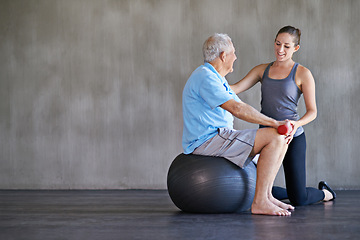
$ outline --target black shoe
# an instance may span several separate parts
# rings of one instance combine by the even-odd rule
[[[336,194],[325,181],[320,181],[318,185],[318,189],[321,190],[325,189],[329,191],[333,196],[333,198],[328,201],[330,201],[334,200],[336,198]]]

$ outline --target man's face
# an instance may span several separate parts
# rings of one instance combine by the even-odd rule
[[[231,45],[231,51],[227,53],[226,54],[225,62],[224,63],[224,67],[226,68],[227,72],[228,73],[233,72],[233,65],[235,61],[237,58],[235,53],[235,49],[232,43]]]

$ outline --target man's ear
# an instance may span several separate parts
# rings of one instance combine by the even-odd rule
[[[219,57],[222,62],[225,62],[226,58],[226,53],[225,52],[221,52]]]

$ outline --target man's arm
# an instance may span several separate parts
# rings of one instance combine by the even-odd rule
[[[282,124],[284,122],[280,122],[268,117],[261,113],[251,106],[243,102],[238,102],[232,99],[219,106],[221,107],[229,112],[236,117],[247,122],[264,125],[264,126],[268,126],[276,128]]]

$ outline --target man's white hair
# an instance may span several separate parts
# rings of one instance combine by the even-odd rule
[[[206,62],[210,62],[219,57],[222,52],[226,52],[227,53],[231,51],[232,49],[232,45],[231,38],[226,34],[219,33],[215,33],[215,34],[211,36],[204,42],[203,47],[203,51],[204,61]]]

